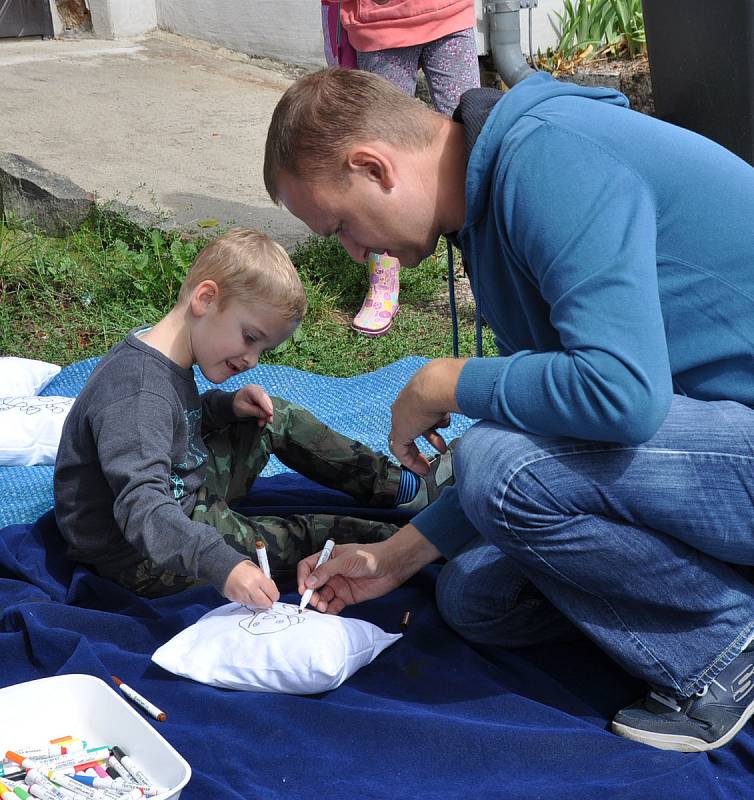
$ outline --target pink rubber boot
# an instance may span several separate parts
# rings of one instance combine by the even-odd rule
[[[400,264],[398,260],[389,256],[370,253],[368,262],[369,278],[369,288],[365,299],[360,310],[354,318],[351,327],[360,333],[370,336],[378,336],[387,332],[391,327],[393,320],[399,309],[399,280]]]

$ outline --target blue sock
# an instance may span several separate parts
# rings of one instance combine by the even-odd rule
[[[394,507],[409,502],[415,498],[420,488],[420,482],[418,476],[401,466],[399,487],[394,502]]]

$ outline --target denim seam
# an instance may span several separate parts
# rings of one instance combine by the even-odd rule
[[[748,624],[744,629],[712,662],[701,674],[689,681],[687,685],[680,690],[683,697],[689,697],[694,693],[702,690],[708,685],[742,652],[744,646],[754,630],[754,622]]]
[[[521,471],[532,464],[550,459],[556,456],[579,455],[586,452],[594,453],[607,452],[616,452],[642,450],[646,452],[654,452],[683,453],[692,451],[677,451],[661,448],[657,449],[632,446],[628,447],[622,447],[596,448],[588,445],[584,447],[574,447],[558,449],[558,451],[526,460],[511,470],[511,474],[502,489],[500,509],[504,523],[509,532],[554,573],[573,586],[600,600],[613,616],[621,628],[642,652],[666,675],[669,682],[677,691],[683,691],[664,665],[638,636],[625,623],[610,602],[604,598],[587,591],[576,582],[559,571],[535,550],[512,528],[507,519],[505,511],[505,498],[512,482]],[[714,663],[726,654],[722,654]],[[724,652],[729,653],[730,647]]]

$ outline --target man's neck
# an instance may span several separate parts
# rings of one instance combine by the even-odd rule
[[[185,311],[177,305],[162,319],[140,337],[142,341],[162,354],[182,368],[190,368],[194,362],[190,344],[190,338],[185,320]]]
[[[463,125],[447,120],[443,125],[440,135],[436,143],[438,180],[437,189],[437,210],[440,229],[443,234],[455,233],[464,225],[466,205],[465,201],[466,157]]]

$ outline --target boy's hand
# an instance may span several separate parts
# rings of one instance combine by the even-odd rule
[[[237,417],[256,417],[260,428],[273,421],[273,404],[267,392],[260,385],[248,384],[236,392],[233,402],[233,411]]]
[[[275,583],[264,575],[261,569],[250,561],[242,561],[231,570],[223,588],[223,594],[229,600],[236,603],[264,608],[268,608],[279,599],[280,595]]]

